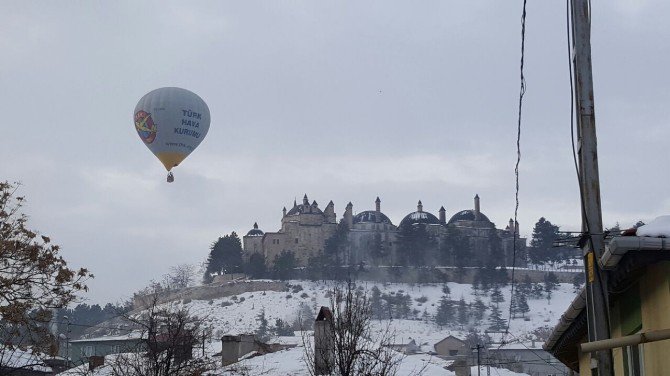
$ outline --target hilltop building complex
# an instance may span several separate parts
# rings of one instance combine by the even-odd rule
[[[290,210],[283,209],[280,229],[275,232],[263,232],[256,224],[243,238],[244,258],[248,259],[253,253],[261,253],[269,264],[283,251],[292,251],[301,265],[305,265],[310,257],[315,256],[324,251],[326,243],[344,225],[347,233],[347,264],[388,265],[401,265],[403,260],[414,259],[412,241],[411,236],[422,236],[430,242],[431,265],[458,266],[512,266],[516,257],[516,266],[526,266],[526,239],[518,237],[518,227],[511,219],[505,229],[498,229],[480,209],[480,199],[477,194],[474,199],[474,208],[457,212],[447,221],[445,208],[441,206],[437,216],[424,210],[420,200],[417,205],[416,210],[406,215],[397,226],[381,211],[381,201],[378,196],[373,210],[367,210],[354,214],[352,202],[347,203],[343,217],[338,221],[332,200],[322,211],[316,201],[310,203],[306,194],[300,205],[295,200]],[[516,250],[513,244],[516,237]]]

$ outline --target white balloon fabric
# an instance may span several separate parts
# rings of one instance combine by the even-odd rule
[[[210,123],[210,113],[207,104],[196,94],[188,90],[175,87],[165,87],[151,91],[140,99],[134,110],[134,123],[139,136],[150,150],[163,164],[169,173],[173,167],[178,165],[201,143],[208,131]],[[170,181],[171,173],[167,179]]]

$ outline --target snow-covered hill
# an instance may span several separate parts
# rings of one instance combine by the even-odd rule
[[[297,320],[300,311],[317,312],[319,307],[330,305],[329,291],[333,288],[335,282],[290,281],[288,291],[283,292],[271,291],[259,291],[245,293],[235,296],[210,300],[195,300],[182,303],[192,314],[204,319],[213,330],[214,338],[227,334],[255,333],[260,324],[258,317],[262,310],[271,326],[277,318],[290,325]],[[476,326],[472,317],[467,325],[453,324],[441,327],[436,324],[434,319],[443,293],[443,284],[383,284],[367,282],[360,284],[369,294],[374,285],[378,287],[382,294],[393,295],[403,294],[411,296],[411,308],[410,319],[393,317],[389,320],[373,320],[374,324],[384,328],[389,322],[396,337],[396,343],[406,343],[411,339],[432,349],[432,345],[450,334],[464,339],[469,329],[473,328],[482,332],[488,328],[488,317],[491,308],[487,308],[483,321]],[[513,319],[510,326],[511,337],[528,340],[534,339],[531,333],[537,328],[546,327],[552,328],[575,296],[572,284],[560,284],[552,294],[551,299],[527,299],[530,311],[522,318]],[[475,296],[471,285],[449,282],[450,300],[457,302],[462,298],[471,306],[478,297],[488,307],[495,305],[487,295]],[[510,296],[510,286],[500,288],[505,301],[498,304],[503,318],[507,318]]]

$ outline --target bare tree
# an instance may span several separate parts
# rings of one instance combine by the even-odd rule
[[[194,279],[193,277],[195,270],[195,266],[192,264],[188,264],[184,263],[170,267],[169,279],[169,283],[171,288],[175,288],[177,289],[189,287],[193,283]]]
[[[325,368],[330,369],[330,374],[339,376],[360,375],[380,376],[395,375],[399,364],[405,356],[391,348],[394,336],[388,325],[375,333],[372,328],[372,311],[369,298],[363,290],[357,289],[354,283],[350,281],[343,286],[337,284],[331,291],[330,313],[332,311],[332,319],[327,320],[327,330],[323,331],[327,337],[323,342],[332,345],[332,351],[322,361],[326,361]],[[304,357],[311,375],[316,376],[315,366],[317,362],[316,358],[323,354],[315,353],[308,338],[303,333]]]
[[[4,344],[0,349],[0,360],[8,358],[15,349],[30,346],[33,352],[43,352],[54,354],[57,350],[57,341],[50,331],[53,310],[62,307],[75,300],[77,292],[88,290],[84,282],[93,276],[85,269],[75,270],[68,268],[66,261],[59,254],[59,246],[51,243],[50,238],[26,227],[29,218],[21,211],[25,198],[16,195],[19,184],[13,184],[6,182],[0,182],[0,318],[0,340]]]
[[[158,296],[154,295],[153,301],[149,308],[138,314],[125,317],[140,331],[144,341],[141,349],[135,353],[118,354],[110,363],[113,376],[187,376],[201,374],[215,368],[216,364],[215,360],[206,356],[200,356],[200,352],[195,348],[204,341],[207,333],[203,325],[203,319],[190,315],[189,310],[172,303],[158,304]]]

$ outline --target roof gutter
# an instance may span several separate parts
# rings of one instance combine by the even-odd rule
[[[628,346],[634,346],[643,343],[647,343],[670,339],[670,329],[657,330],[644,332],[622,337],[591,342],[584,343],[579,345],[581,352],[592,352]]]

